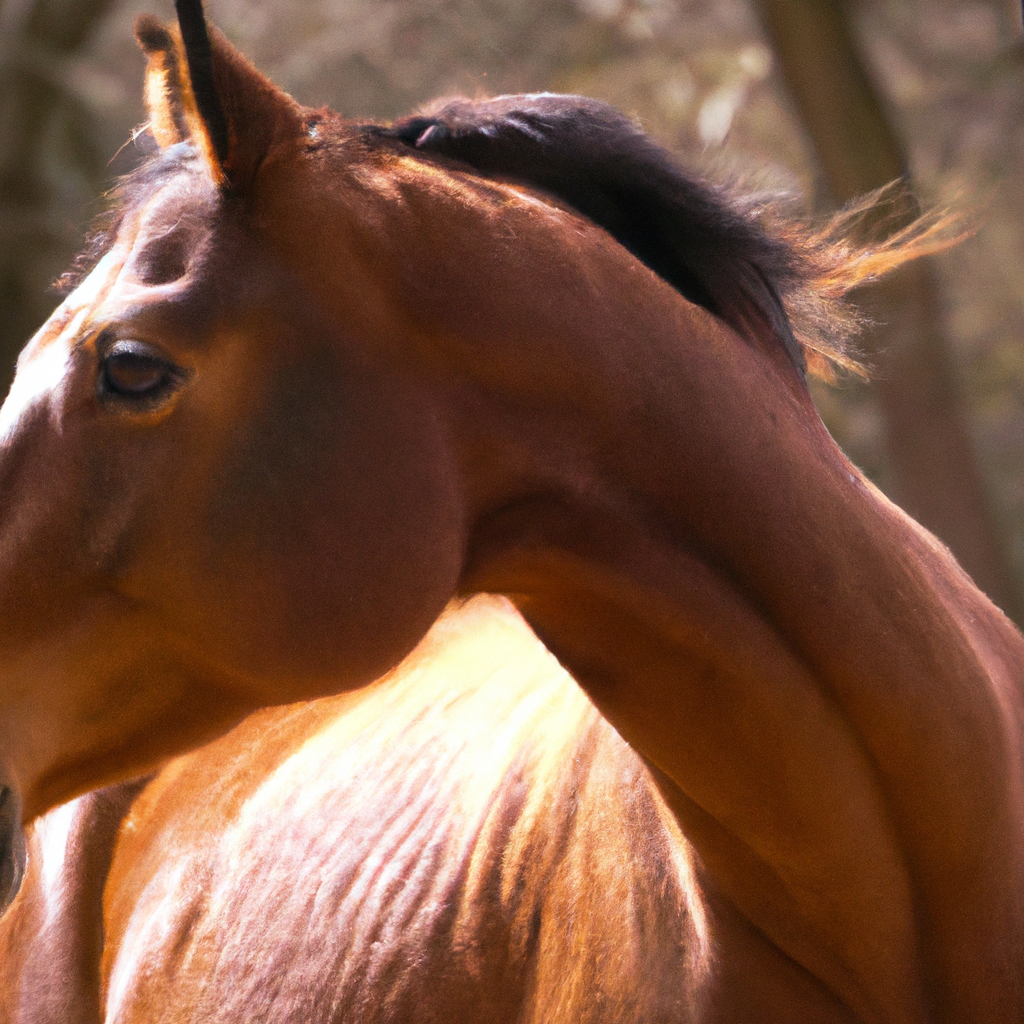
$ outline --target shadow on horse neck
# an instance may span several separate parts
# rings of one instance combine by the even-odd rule
[[[128,181],[70,294],[25,350],[2,414],[0,600],[5,691],[0,716],[6,771],[30,817],[84,789],[140,771],[223,730],[254,708],[358,688],[398,664],[452,599],[481,591],[505,594],[623,737],[651,765],[668,804],[727,898],[765,937],[864,1021],[1017,1020],[1022,1003],[1021,638],[933,538],[885,500],[838,451],[813,410],[803,370],[843,351],[789,318],[810,303],[812,324],[841,325],[825,298],[936,243],[933,223],[878,251],[851,255],[825,233],[774,237],[721,191],[689,178],[622,116],[595,102],[547,95],[448,105],[391,126],[361,126],[300,106],[257,74],[218,34],[204,51],[192,15],[184,37],[145,18],[139,24],[156,157]]]

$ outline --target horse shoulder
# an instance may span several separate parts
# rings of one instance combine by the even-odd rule
[[[124,825],[107,886],[104,984],[107,1019],[120,1021],[221,1020],[287,1022],[680,1020],[692,1011],[708,957],[707,930],[688,850],[645,768],[520,622],[476,601],[457,624],[442,622],[420,656],[365,694],[262,712],[217,742],[174,763],[144,791]]]

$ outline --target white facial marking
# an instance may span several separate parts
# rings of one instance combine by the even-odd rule
[[[0,411],[0,443],[10,434],[22,416],[39,398],[53,390],[63,377],[69,353],[68,347],[61,342],[54,342],[48,346],[36,357],[18,371],[10,392]]]
[[[105,254],[85,279],[68,297],[63,305],[71,309],[83,309],[96,304],[107,287],[111,283],[123,260],[124,255],[115,248]]]
[[[124,258],[111,251],[106,254],[83,282],[58,308],[40,330],[30,344],[39,343],[39,351],[26,359],[20,360],[17,372],[10,391],[0,410],[0,443],[10,434],[27,409],[42,397],[55,389],[63,378],[71,349],[70,342],[77,334],[88,316],[105,294],[120,268]],[[45,340],[55,330],[59,330],[59,337]]]

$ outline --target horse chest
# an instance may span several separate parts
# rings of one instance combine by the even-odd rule
[[[107,885],[104,979],[106,1021],[151,1021],[386,1022],[687,1020],[706,936],[685,846],[664,812],[645,768],[532,638],[506,627],[489,633],[492,654],[472,685],[450,686],[456,660],[427,664],[355,701],[347,698],[267,712],[247,734],[246,727],[174,766],[163,790],[159,776],[125,821]],[[256,786],[239,784],[257,763],[276,762]],[[515,672],[502,669],[499,657],[516,646]],[[181,796],[193,777],[203,799]]]

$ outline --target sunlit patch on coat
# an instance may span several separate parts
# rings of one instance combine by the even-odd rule
[[[71,837],[76,817],[80,810],[80,801],[72,801],[59,807],[37,820],[34,827],[41,852],[41,880],[46,902],[48,921],[59,914],[63,906],[62,896],[63,880],[66,864],[71,854]]]
[[[141,1007],[154,1005],[152,987],[173,976],[177,1011],[189,1019],[248,1019],[255,1005],[269,1018],[358,1022],[411,1019],[470,1019],[570,1022],[673,1019],[666,1011],[694,1003],[707,971],[707,928],[685,841],[660,800],[644,767],[505,602],[479,597],[442,620],[406,663],[370,691],[270,713],[254,731],[232,741],[247,752],[214,788],[206,790],[216,828],[197,827],[194,813],[171,825],[159,817],[164,866],[150,874],[144,846],[122,852],[131,909],[124,928],[111,925],[107,1019],[133,1019]],[[295,728],[289,753],[258,782],[245,769]],[[170,776],[187,781],[190,761],[170,768]],[[137,822],[141,833],[154,828],[143,809]],[[472,1019],[460,1015],[463,1004],[477,1011]],[[631,969],[644,963],[642,980]]]

